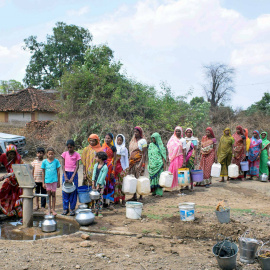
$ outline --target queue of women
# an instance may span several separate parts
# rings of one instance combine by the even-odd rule
[[[152,133],[149,146],[142,128],[137,125],[134,129],[132,138],[127,149],[125,137],[123,134],[119,134],[114,138],[112,133],[106,134],[104,143],[101,146],[99,136],[95,134],[91,134],[88,139],[89,145],[83,151],[81,158],[83,166],[83,185],[92,185],[94,171],[97,160],[97,153],[106,152],[106,165],[108,169],[103,192],[103,206],[114,210],[114,205],[120,203],[125,206],[125,195],[122,191],[123,178],[130,173],[137,178],[145,174],[146,163],[149,175],[152,195],[157,196],[163,196],[163,189],[159,184],[160,176],[162,172],[167,170],[173,174],[173,181],[170,190],[179,189],[178,180],[178,170],[181,168],[187,168],[191,170],[198,168],[203,171],[203,181],[195,183],[199,186],[209,187],[211,183],[211,166],[218,161],[221,165],[221,182],[229,181],[228,172],[228,168],[231,163],[236,164],[239,169],[239,178],[246,179],[247,175],[251,178],[256,177],[264,173],[268,175],[268,152],[270,143],[267,139],[267,132],[262,132],[254,131],[251,140],[248,136],[248,130],[238,125],[234,134],[232,136],[229,128],[225,129],[218,145],[213,131],[211,127],[206,128],[205,135],[202,137],[200,145],[198,138],[194,136],[191,128],[187,128],[184,133],[180,126],[176,127],[173,134],[169,140],[166,148],[159,133]],[[5,214],[9,216],[15,215],[22,216],[22,200],[20,196],[22,192],[18,185],[15,176],[10,176],[5,181],[0,191],[0,210]],[[17,164],[22,162],[15,146],[8,146],[6,153],[0,156],[0,161],[5,167],[8,172],[12,172],[12,164]],[[247,160],[250,168],[248,172],[242,173],[240,163]],[[138,198],[135,192],[130,201],[142,200],[142,195]],[[72,177],[77,173],[78,165],[76,171],[71,173]],[[193,183],[191,183],[191,188],[193,191]],[[63,209],[66,214],[68,209]],[[71,209],[73,214],[75,209]],[[69,146],[73,149],[74,145]]]

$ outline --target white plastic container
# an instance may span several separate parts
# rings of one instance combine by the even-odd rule
[[[137,184],[137,180],[134,175],[128,175],[123,178],[122,192],[125,194],[127,194],[132,195],[136,193]]]
[[[211,177],[220,177],[221,169],[221,164],[219,163],[214,163],[211,168]]]
[[[138,202],[134,202],[130,201],[132,202],[126,202],[126,217],[130,219],[140,219],[141,217],[143,205],[143,203]]]
[[[239,175],[239,169],[237,165],[236,164],[232,164],[228,166],[228,176],[232,178],[237,178]]]
[[[151,191],[150,185],[150,181],[149,178],[148,178],[144,176],[140,176],[138,179],[137,184],[137,193],[140,195],[148,195]]]
[[[179,203],[180,219],[183,221],[193,221],[195,218],[195,203],[185,202],[187,203]]]
[[[167,188],[171,188],[173,180],[173,175],[172,173],[168,171],[165,171],[161,173],[159,181],[159,186]]]
[[[182,168],[178,169],[178,185],[181,186],[188,186],[190,183],[190,172],[189,168]]]

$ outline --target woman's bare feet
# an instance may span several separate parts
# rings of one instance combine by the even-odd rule
[[[54,216],[56,216],[58,214],[53,210],[51,211]]]
[[[218,182],[225,182],[224,177],[222,177],[222,179]]]
[[[46,215],[50,215],[51,213],[51,211],[49,209],[46,213]]]

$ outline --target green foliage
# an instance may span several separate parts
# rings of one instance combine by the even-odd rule
[[[268,92],[266,93],[265,93],[260,101],[256,102],[249,107],[248,107],[247,111],[246,111],[248,115],[251,115],[255,113],[260,113],[268,115],[270,115],[270,93]]]
[[[15,80],[11,80],[5,81],[6,80],[1,80],[0,83],[0,92],[3,94],[9,94],[23,89],[24,87],[20,82]]]
[[[170,87],[163,83],[159,93],[154,87],[143,84],[132,79],[120,71],[122,64],[114,60],[114,52],[106,45],[92,46],[86,51],[83,65],[77,65],[73,66],[72,70],[67,70],[62,77],[60,90],[62,99],[62,111],[60,118],[74,123],[78,123],[78,128],[73,130],[73,137],[78,145],[87,145],[87,139],[90,133],[96,133],[103,137],[105,133],[109,131],[114,133],[121,132],[125,134],[128,141],[132,134],[133,127],[140,124],[146,132],[147,137],[152,133],[158,131],[163,137],[165,141],[170,137],[176,125],[189,126],[196,129],[208,124],[210,104],[201,100],[191,106],[186,100],[192,93],[188,93],[184,96],[175,96]]]
[[[190,101],[190,105],[193,106],[195,105],[204,103],[205,101],[203,97],[195,97]]]
[[[73,25],[68,25],[59,21],[53,29],[53,35],[48,35],[46,42],[38,42],[36,36],[31,36],[24,40],[25,44],[24,50],[29,50],[32,55],[29,63],[26,69],[26,74],[24,80],[24,82],[28,85],[34,86],[38,88],[48,89],[53,88],[59,85],[59,81],[65,70],[71,70],[71,68],[74,64],[81,65],[84,63],[84,54],[87,49],[92,38],[91,34],[87,29]]]

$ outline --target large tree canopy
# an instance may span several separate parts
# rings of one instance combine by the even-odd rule
[[[54,88],[59,85],[60,79],[65,69],[70,71],[72,65],[76,64],[80,65],[84,63],[84,59],[85,51],[89,48],[92,36],[87,29],[73,25],[68,25],[59,21],[53,29],[53,34],[47,36],[47,40],[44,42],[38,42],[36,36],[31,36],[24,40],[25,44],[24,50],[29,50],[32,55],[29,63],[26,69],[26,74],[24,80],[25,84],[40,88],[47,89]]]
[[[203,67],[205,75],[207,82],[208,83],[203,86],[208,102],[212,103],[211,104],[211,107],[214,108],[221,104],[221,103],[225,103],[226,101],[230,100],[230,96],[234,91],[233,83],[233,79],[235,71],[234,68],[228,66],[224,64],[216,63],[213,64],[207,65]]]
[[[270,94],[269,92],[265,92],[261,100],[253,104],[247,109],[247,113],[249,114],[253,114],[257,112],[260,113],[267,115],[270,115]]]

